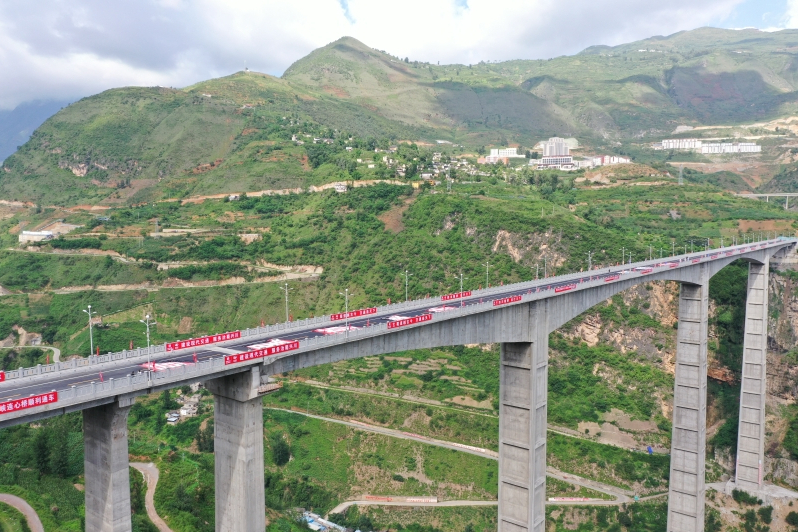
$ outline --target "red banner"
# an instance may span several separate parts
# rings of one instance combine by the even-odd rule
[[[505,298],[494,300],[493,301],[493,306],[498,306],[511,303],[521,301],[523,296],[517,295]]]
[[[727,256],[729,256],[733,255],[734,251],[729,251],[725,252],[726,257]]]
[[[0,382],[4,382],[6,377],[5,376],[5,372],[1,371],[0,372]]]
[[[265,357],[284,352],[295,350],[299,348],[299,341],[294,341],[279,345],[273,346],[268,348],[255,350],[237,354],[225,356],[225,365],[228,365],[238,363]]]
[[[201,346],[231,340],[238,339],[242,336],[240,330],[231,332],[214,335],[198,338],[168,343],[166,345],[166,351],[169,352],[182,349]]]
[[[576,284],[568,284],[570,285],[559,286],[555,288],[555,293],[558,293],[571,290],[575,288],[576,288]]]
[[[388,322],[388,329],[391,329],[410,325],[424,322],[432,320],[432,314],[426,314],[422,315]]]
[[[605,278],[604,281],[605,282],[609,282],[617,280],[620,278],[620,275],[616,274]]]
[[[354,318],[362,316],[371,315],[377,313],[377,307],[362,309],[348,312],[344,313],[332,314],[329,318],[334,321]]]
[[[38,407],[48,404],[54,403],[58,401],[58,392],[54,391],[48,393],[0,403],[0,414],[14,412],[21,410]]]
[[[441,296],[441,301],[445,301],[464,298],[464,297],[468,297],[472,295],[472,291],[466,291],[462,292],[450,294],[449,294]]]
[[[692,263],[697,263],[701,261],[701,258],[694,258],[693,260],[692,258]]]

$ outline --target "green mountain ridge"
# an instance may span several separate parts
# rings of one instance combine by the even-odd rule
[[[129,87],[110,90],[69,105],[44,123],[21,149],[5,161],[0,176],[0,195],[9,199],[68,205],[83,203],[136,203],[169,197],[299,187],[348,177],[333,168],[310,168],[307,147],[286,143],[297,134],[430,142],[441,139],[469,147],[515,144],[526,146],[553,135],[578,137],[584,146],[611,151],[624,144],[646,143],[669,135],[678,126],[737,124],[798,114],[798,29],[773,32],[704,28],[612,47],[593,46],[576,55],[547,60],[522,60],[471,65],[434,65],[391,56],[347,36],[318,49],[291,65],[281,78],[253,72],[241,72],[181,89]]]

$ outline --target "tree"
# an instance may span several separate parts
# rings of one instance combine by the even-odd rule
[[[282,433],[275,433],[270,436],[270,441],[273,460],[276,465],[281,466],[287,464],[290,459],[290,448]]]
[[[49,430],[43,427],[38,429],[33,443],[36,465],[37,469],[42,473],[45,474],[49,473],[50,460],[49,445]]]
[[[786,517],[786,523],[790,525],[798,527],[798,515],[795,511],[791,511]]]

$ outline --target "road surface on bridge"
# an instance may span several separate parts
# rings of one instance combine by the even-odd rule
[[[730,258],[781,244],[789,244],[792,240],[776,239],[731,247],[706,250],[694,253],[552,277],[507,286],[505,290],[499,290],[488,295],[473,295],[469,292],[453,299],[443,299],[451,296],[440,296],[413,301],[412,308],[397,311],[388,309],[371,315],[344,320],[332,321],[328,324],[292,328],[271,338],[286,341],[294,341],[330,335],[329,331],[321,330],[327,327],[338,326],[340,331],[345,331],[346,327],[361,328],[381,323],[390,323],[402,318],[411,318],[438,313],[492,301],[497,308],[517,302],[521,295],[533,294],[543,298],[552,297],[580,289],[580,283],[602,281],[609,283],[644,277],[649,274],[693,266],[723,258]],[[79,367],[71,371],[56,371],[32,382],[17,383],[14,378],[0,384],[0,403],[105,380],[125,378],[129,375],[148,371],[140,358],[126,360],[126,364],[103,371],[92,365]],[[152,364],[171,365],[191,365],[199,361],[254,350],[253,345],[262,344],[268,340],[243,339],[227,342],[224,346],[210,345],[199,347],[194,351],[162,352],[151,357]]]

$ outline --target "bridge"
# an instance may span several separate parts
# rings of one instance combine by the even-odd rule
[[[85,454],[85,518],[87,531],[122,532],[131,531],[127,417],[136,397],[203,380],[214,397],[216,530],[224,532],[262,532],[265,526],[264,467],[262,386],[270,375],[342,360],[407,350],[477,343],[500,343],[499,482],[499,532],[544,532],[545,518],[548,335],[586,310],[637,284],[658,280],[680,282],[667,531],[692,532],[704,530],[707,367],[708,290],[710,277],[738,258],[749,262],[736,479],[736,487],[755,493],[763,487],[768,299],[767,294],[770,257],[787,255],[798,239],[781,237],[764,241],[530,281],[209,336],[201,338],[0,373],[0,428],[82,410]]]

